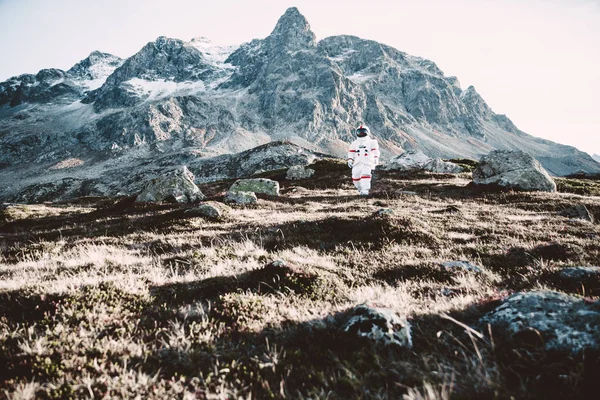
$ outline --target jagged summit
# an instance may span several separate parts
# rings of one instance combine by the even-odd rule
[[[108,53],[101,52],[96,50],[90,53],[90,55],[70,68],[67,73],[73,76],[88,79],[94,79],[105,78],[113,72],[118,67],[124,62],[121,58]]]
[[[306,48],[315,47],[317,43],[315,34],[311,31],[310,26],[307,20],[299,11],[295,6],[287,9],[283,15],[278,21],[274,29],[268,39],[272,47],[279,50],[294,51],[301,50]]]
[[[493,114],[492,110],[481,96],[476,90],[474,86],[470,85],[467,89],[462,92],[461,97],[463,103],[471,110],[476,114],[481,117],[486,118]]]

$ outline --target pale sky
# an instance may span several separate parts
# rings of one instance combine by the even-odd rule
[[[43,68],[67,69],[96,49],[125,58],[134,54],[148,42],[162,36],[189,40],[202,35],[219,44],[237,44],[268,36],[287,7],[296,6],[308,20],[318,40],[333,35],[348,34],[378,41],[414,55],[432,60],[449,76],[457,76],[463,89],[472,84],[496,113],[505,114],[522,130],[532,135],[571,145],[591,154],[600,152],[600,0],[341,0],[257,0],[251,1],[215,0],[0,0],[0,81],[24,73],[34,73]]]

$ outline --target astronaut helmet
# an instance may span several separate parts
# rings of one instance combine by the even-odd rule
[[[357,137],[366,137],[370,135],[370,131],[368,127],[365,125],[361,124],[360,126],[356,128],[356,133]]]

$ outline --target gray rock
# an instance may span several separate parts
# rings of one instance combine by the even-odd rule
[[[568,288],[577,290],[578,291],[582,291],[587,294],[594,295],[600,290],[600,267],[594,266],[577,266],[575,267],[570,267],[564,268],[557,274],[560,282],[564,286]]]
[[[225,195],[224,201],[230,203],[234,203],[242,205],[246,205],[253,204],[257,203],[257,198],[255,192],[249,192],[238,191],[234,192],[227,192],[226,197]]]
[[[424,170],[437,173],[444,173],[455,174],[465,171],[462,167],[454,163],[445,161],[439,158],[429,160],[423,167]]]
[[[226,154],[208,158],[200,158],[187,155],[188,163],[199,181],[210,181],[215,179],[215,177],[228,178],[239,178],[269,171],[287,168],[291,165],[296,166],[303,166],[308,165],[324,155],[323,154],[315,153],[300,146],[287,142],[277,141],[263,145],[235,154]]]
[[[570,353],[574,355],[581,354],[585,349],[600,350],[600,302],[588,303],[580,298],[553,291],[517,292],[503,301],[501,305],[484,316],[480,321],[482,326],[491,325],[494,336],[496,342],[504,342],[514,346],[521,345],[525,343],[542,345],[546,350]]]
[[[564,268],[560,271],[558,275],[563,279],[570,280],[579,281],[596,278],[596,279],[600,279],[600,267],[594,266],[578,266],[576,267],[570,267]]]
[[[461,270],[471,272],[479,273],[483,272],[482,268],[471,263],[467,261],[449,261],[441,263],[441,266],[443,269],[451,271],[454,270]]]
[[[315,172],[314,170],[310,168],[306,168],[303,166],[293,166],[288,169],[288,170],[286,174],[286,179],[290,180],[307,179],[313,176]]]
[[[137,197],[136,202],[153,202],[170,201],[174,200],[179,203],[194,203],[200,201],[205,197],[194,182],[194,176],[185,165],[174,170],[166,172],[163,175],[156,178],[147,183],[145,188]]]
[[[349,318],[342,328],[346,332],[368,338],[378,343],[385,345],[391,345],[408,348],[412,348],[412,343],[411,326],[405,317],[400,316],[392,310],[384,308],[380,308],[370,307],[366,305],[359,305],[349,312]]]
[[[580,219],[588,221],[594,223],[594,218],[585,205],[581,204],[577,204],[573,206],[565,209],[560,212],[559,211],[559,215],[570,218]]]
[[[405,152],[402,154],[391,159],[389,162],[382,165],[379,168],[383,170],[394,171],[409,171],[422,169],[428,163],[432,161],[432,159],[421,151],[417,150],[411,150]]]
[[[458,173],[463,172],[463,168],[456,164],[451,162],[446,162],[439,158],[431,158],[419,150],[409,150],[398,156],[393,158],[387,163],[379,167],[383,170],[396,171],[414,171],[423,170],[438,173]]]
[[[473,183],[481,185],[495,184],[508,188],[527,191],[537,191],[556,192],[556,184],[549,174],[534,157],[521,151],[494,150],[480,160],[479,166],[473,172]]]
[[[200,217],[212,220],[218,220],[222,219],[225,211],[224,209],[229,207],[215,202],[207,202],[202,204],[197,207],[191,208],[185,211],[185,216],[196,217]]]
[[[279,182],[264,178],[255,178],[253,179],[242,179],[238,180],[232,184],[227,193],[245,192],[249,192],[274,196],[279,196]]]
[[[377,217],[382,217],[394,214],[394,212],[392,209],[388,208],[382,208],[378,210],[373,214],[373,215]]]

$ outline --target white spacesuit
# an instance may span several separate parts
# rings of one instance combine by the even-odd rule
[[[357,139],[351,143],[348,153],[348,164],[352,171],[352,179],[354,184],[362,196],[368,195],[371,187],[371,172],[379,162],[379,147],[376,139],[371,138],[369,128],[364,125],[360,125],[356,130]]]

